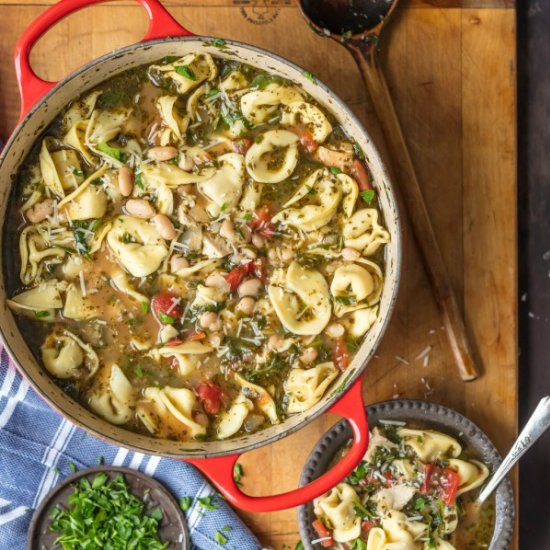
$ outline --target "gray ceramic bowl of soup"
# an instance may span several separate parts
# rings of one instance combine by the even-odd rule
[[[383,425],[381,421],[397,422],[405,422],[408,427],[434,430],[456,438],[470,457],[482,461],[492,473],[503,459],[487,435],[476,425],[457,411],[438,404],[414,400],[391,400],[374,404],[367,407],[370,429]],[[351,439],[351,432],[345,421],[340,421],[324,434],[309,456],[302,472],[300,484],[305,485],[323,474],[342,454]],[[501,484],[488,504],[489,526],[493,531],[488,548],[492,550],[508,550],[513,539],[515,509],[514,498],[511,482],[507,480]],[[311,525],[316,518],[312,501],[298,508],[299,529],[304,548],[308,550],[317,550],[323,548],[321,542],[311,543],[321,538]],[[475,499],[478,490],[472,492]],[[458,550],[467,550],[460,546]]]

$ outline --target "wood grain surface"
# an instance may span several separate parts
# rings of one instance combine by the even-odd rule
[[[404,0],[383,38],[383,55],[388,81],[448,269],[485,372],[479,380],[466,384],[459,379],[414,241],[405,226],[403,275],[397,308],[377,356],[366,369],[365,396],[368,403],[395,397],[424,398],[454,407],[480,425],[494,441],[501,452],[505,452],[515,436],[517,425],[516,251],[515,11],[510,0]],[[171,13],[185,26],[196,33],[234,38],[267,48],[307,68],[334,89],[362,119],[376,142],[380,142],[380,134],[358,72],[350,55],[335,43],[312,34],[304,23],[293,0],[167,0]],[[58,79],[97,56],[140,39],[147,25],[143,10],[127,1],[93,7],[60,23],[39,42],[32,55],[33,67],[45,78]],[[253,494],[268,494],[296,487],[303,462],[320,435],[337,420],[326,415],[289,438],[242,456],[245,490]],[[0,107],[0,136],[7,138],[18,117],[19,105],[15,76],[10,59],[15,42],[23,30],[51,1],[0,0]],[[291,549],[299,539],[295,509],[273,514],[241,514],[266,546]],[[428,360],[416,358],[424,352]]]

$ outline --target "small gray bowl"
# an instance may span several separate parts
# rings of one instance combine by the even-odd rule
[[[456,411],[441,405],[424,401],[412,400],[391,400],[374,404],[367,407],[368,419],[371,426],[378,424],[380,419],[402,420],[408,423],[419,423],[424,427],[442,431],[456,437],[461,441],[478,457],[482,460],[494,471],[502,459],[492,442],[474,423]],[[304,485],[319,477],[326,471],[341,449],[351,438],[352,434],[348,423],[343,419],[326,432],[310,454],[301,475],[300,484]],[[489,550],[508,550],[512,542],[515,510],[511,481],[505,480],[496,491],[495,529]],[[311,526],[314,520],[313,503],[310,502],[298,508],[299,529],[304,548],[308,550],[317,550],[322,548],[321,544],[312,545],[310,541],[319,538]]]

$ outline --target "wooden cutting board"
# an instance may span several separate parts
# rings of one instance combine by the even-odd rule
[[[405,226],[403,275],[398,305],[377,356],[368,367],[364,386],[367,403],[397,397],[424,398],[454,407],[479,424],[504,453],[515,437],[517,425],[517,353],[516,176],[515,13],[512,0],[403,0],[383,41],[388,80],[447,264],[485,371],[479,380],[466,384],[459,379],[414,241]],[[351,55],[333,42],[314,35],[303,22],[294,0],[172,0],[164,2],[179,21],[195,33],[233,38],[267,48],[303,66],[330,85],[361,118],[377,143],[381,135]],[[126,0],[91,8],[64,21],[42,39],[33,52],[32,61],[39,75],[56,80],[97,56],[140,39],[147,25],[143,10]],[[295,487],[303,464],[312,446],[337,418],[325,416],[285,440],[243,456],[244,488],[252,494],[270,494]],[[51,0],[0,0],[0,54],[4,62],[0,67],[0,135],[6,140],[18,117],[19,103],[11,56],[17,37]],[[291,549],[299,539],[295,509],[271,514],[241,514],[265,545]]]

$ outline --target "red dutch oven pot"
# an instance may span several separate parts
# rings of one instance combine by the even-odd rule
[[[66,395],[45,372],[33,356],[5,305],[0,314],[0,331],[11,358],[39,394],[53,407],[71,421],[91,433],[114,444],[141,452],[185,460],[200,469],[215,485],[231,504],[244,510],[256,512],[272,511],[298,506],[328,491],[353,470],[364,456],[368,442],[368,426],[362,396],[361,374],[375,350],[388,323],[397,293],[401,258],[401,238],[395,197],[380,158],[367,133],[343,102],[320,82],[311,82],[296,65],[270,52],[236,41],[226,41],[227,47],[221,50],[212,46],[212,38],[196,36],[181,26],[157,0],[136,0],[147,11],[149,26],[143,41],[96,59],[58,83],[41,80],[30,67],[29,58],[32,47],[44,33],[63,18],[76,11],[105,0],[63,0],[48,9],[31,23],[18,42],[15,53],[15,64],[21,97],[21,116],[18,124],[0,157],[0,181],[4,182],[0,191],[0,214],[5,221],[11,187],[8,183],[42,131],[68,103],[90,88],[125,70],[155,61],[168,55],[182,55],[198,50],[236,59],[270,72],[275,72],[300,84],[303,88],[331,111],[365,152],[370,171],[373,175],[385,222],[392,238],[386,249],[385,284],[379,308],[379,316],[351,364],[319,403],[307,411],[292,416],[283,422],[259,432],[223,441],[196,442],[173,442],[131,432],[102,420]],[[349,453],[327,473],[303,487],[274,496],[251,496],[242,492],[233,479],[233,467],[241,454],[284,437],[298,430],[324,412],[335,413],[345,417],[352,427],[353,442]],[[5,304],[5,272],[0,285],[0,301]]]

